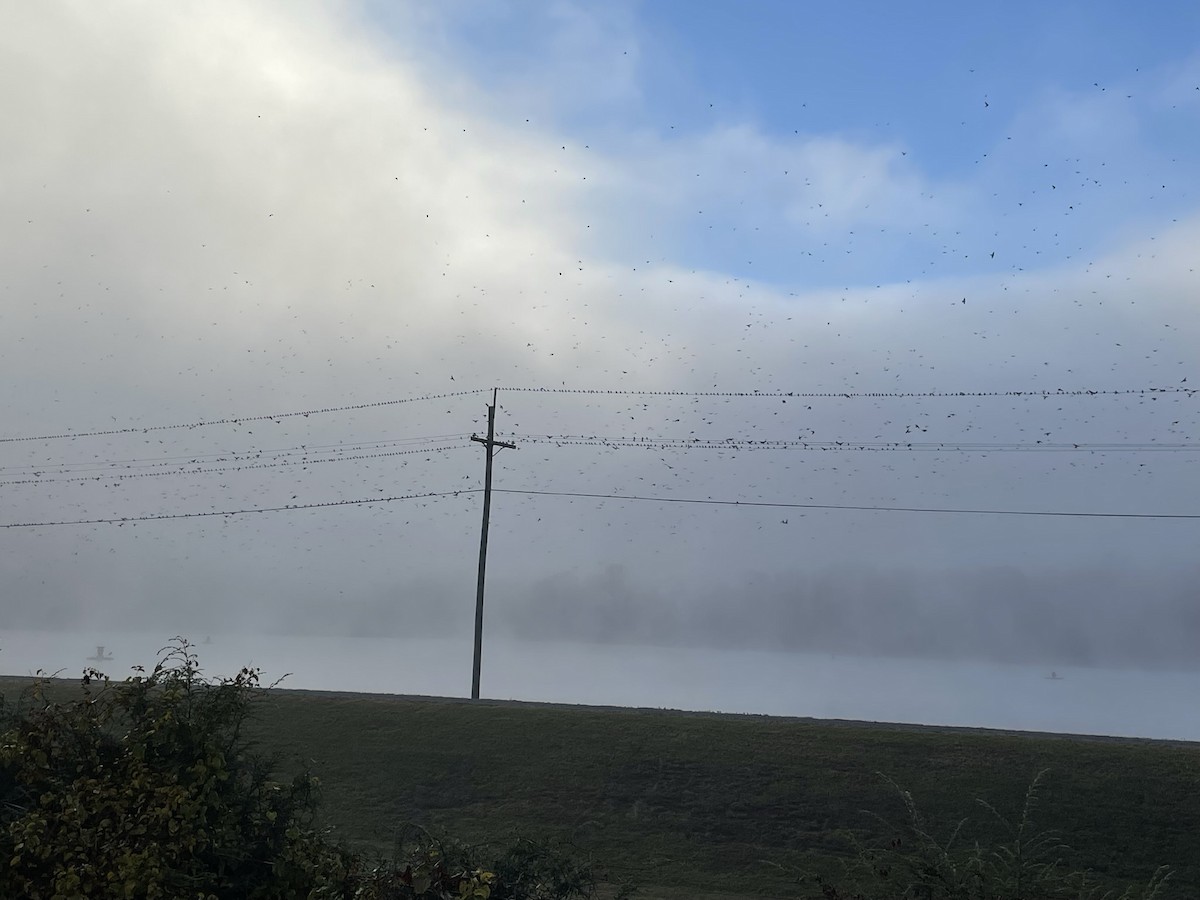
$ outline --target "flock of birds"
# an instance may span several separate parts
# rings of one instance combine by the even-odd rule
[[[954,558],[1094,561],[1122,543],[1184,546],[1182,517],[1200,513],[1194,470],[1198,441],[1196,280],[1185,242],[1193,156],[1148,176],[1102,142],[1034,158],[999,127],[989,149],[976,148],[974,193],[954,209],[897,136],[882,126],[872,142],[896,147],[894,158],[839,184],[823,137],[795,128],[741,168],[668,126],[651,143],[686,172],[660,185],[654,159],[627,158],[517,122],[473,119],[393,75],[415,98],[402,118],[370,98],[345,101],[378,115],[351,148],[336,135],[343,112],[291,96],[270,80],[248,84],[236,103],[216,85],[202,125],[184,109],[166,110],[159,151],[127,142],[65,162],[20,189],[23,227],[3,279],[0,351],[30,388],[10,401],[0,442],[0,526],[17,534],[0,569],[30,595],[71,589],[83,604],[91,582],[105,604],[124,591],[169,592],[173,577],[280,599],[294,589],[337,600],[471,569],[478,532],[486,406],[499,386],[498,435],[518,448],[499,454],[493,516],[500,577],[513,585],[565,568],[621,563],[657,581],[689,564],[700,580],[760,567],[922,553],[934,568]],[[1096,530],[1018,518],[1022,512],[1175,516]],[[1127,203],[1149,222],[1141,240],[1114,245],[1101,220]],[[275,166],[231,157],[201,131],[231,130]],[[208,167],[189,185],[174,158],[194,138],[183,159]],[[877,155],[845,144],[840,149],[865,166]],[[986,92],[972,114],[1002,115]],[[167,175],[140,179],[154,160]]]

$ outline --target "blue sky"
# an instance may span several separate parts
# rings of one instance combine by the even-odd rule
[[[1134,220],[1139,228],[1165,225],[1194,201],[1190,188],[1200,174],[1196,126],[1200,112],[1200,66],[1195,37],[1200,31],[1200,12],[1193,4],[1043,3],[998,4],[756,3],[657,2],[597,4],[538,3],[452,4],[417,38],[376,8],[401,42],[426,47],[483,86],[494,106],[516,120],[527,114],[565,139],[627,158],[634,167],[650,147],[675,155],[681,168],[694,161],[696,216],[675,222],[670,234],[636,231],[638,245],[654,244],[686,264],[716,268],[781,284],[842,286],[857,280],[901,281],[918,276],[1025,270],[1108,250]],[[820,208],[800,201],[813,215],[788,215],[783,202],[805,176],[805,145],[832,140],[874,155],[882,177],[908,182],[904,222],[887,213],[844,217],[831,232],[850,253],[828,253]],[[729,129],[741,129],[743,147],[726,146],[723,157],[694,156],[695,147]],[[732,202],[721,185],[731,180],[751,186]],[[1003,262],[982,270],[994,251]],[[639,214],[656,222],[657,210],[644,208]],[[712,224],[714,206],[725,220]]]

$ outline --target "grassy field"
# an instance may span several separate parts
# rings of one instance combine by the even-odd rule
[[[349,841],[385,850],[400,822],[442,827],[470,839],[512,835],[571,837],[616,875],[640,883],[646,896],[698,896],[701,890],[740,896],[796,896],[795,871],[831,872],[848,851],[850,834],[867,841],[882,834],[866,809],[900,822],[904,807],[882,772],[913,794],[936,834],[947,835],[962,817],[987,822],[975,798],[985,798],[1013,819],[1018,818],[1025,790],[1037,771],[1049,769],[1039,826],[1060,830],[1077,855],[1076,863],[1102,874],[1144,882],[1161,863],[1177,867],[1173,895],[1200,897],[1200,746],[814,722],[757,717],[569,707],[279,691],[263,706],[259,722],[263,740],[308,765],[323,779],[328,818]]]
[[[900,823],[904,806],[881,772],[913,794],[935,835],[946,836],[962,817],[971,817],[965,835],[987,839],[995,836],[975,798],[983,798],[1016,820],[1028,785],[1038,770],[1049,769],[1037,825],[1058,830],[1074,852],[1072,863],[1105,876],[1143,882],[1164,862],[1177,870],[1166,897],[1200,897],[1200,746],[672,712],[280,691],[271,691],[255,714],[254,737],[282,753],[284,768],[308,767],[322,779],[325,815],[343,839],[359,847],[387,851],[404,822],[442,829],[472,841],[514,837],[569,838],[588,851],[613,876],[638,883],[643,897],[802,897],[795,875],[802,871],[833,873],[850,852],[850,837],[870,842],[885,835],[868,810]]]

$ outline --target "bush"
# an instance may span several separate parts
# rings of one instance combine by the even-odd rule
[[[257,751],[242,735],[253,701],[264,693],[258,669],[244,668],[230,679],[206,680],[189,643],[177,638],[148,675],[140,667],[126,680],[114,683],[93,668],[84,672],[80,691],[64,701],[55,697],[64,693],[45,680],[35,683],[14,706],[0,698],[0,896],[36,900],[141,900],[278,900],[307,897],[311,900],[564,900],[594,896],[591,867],[551,848],[521,840],[483,865],[483,850],[421,833],[390,862],[371,862],[334,845],[315,827],[318,782],[307,773],[284,783],[272,778],[276,760]]]
[[[52,700],[46,682],[33,685],[0,743],[0,788],[4,789],[0,823],[0,895],[32,898],[269,898],[291,896],[335,858],[310,826],[316,780],[304,774],[285,785],[271,779],[272,761],[253,751],[240,733],[251,702],[260,689],[258,670],[245,668],[232,678],[213,682],[203,678],[191,647],[181,640],[165,650],[155,669],[114,684],[95,669],[84,672],[80,695],[66,703]]]
[[[472,846],[444,837],[438,837],[423,829],[413,828],[402,831],[393,861],[370,863],[358,857],[341,887],[357,900],[397,900],[401,898],[446,897],[489,898],[493,900],[567,900],[594,897],[596,885],[592,865],[579,861],[572,850],[521,839],[501,851],[485,846]]]

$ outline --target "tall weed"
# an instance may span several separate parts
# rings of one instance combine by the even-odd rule
[[[820,878],[807,879],[816,888],[812,896],[833,900],[1164,900],[1171,875],[1170,867],[1160,867],[1145,885],[1114,888],[1070,863],[1071,848],[1057,831],[1038,828],[1035,817],[1048,771],[1042,770],[1030,781],[1018,819],[1012,821],[986,800],[976,800],[989,825],[1000,830],[1001,838],[985,843],[979,839],[969,843],[963,838],[972,821],[967,817],[958,821],[943,840],[933,834],[911,793],[886,776],[880,775],[899,797],[905,814],[898,824],[870,811],[865,812],[890,836],[880,844],[855,843],[853,857],[838,882]]]

